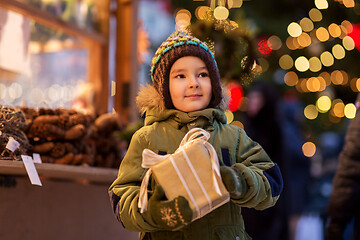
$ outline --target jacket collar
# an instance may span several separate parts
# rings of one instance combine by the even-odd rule
[[[223,111],[219,109],[211,108],[206,109],[199,111],[190,112],[188,113],[177,110],[172,109],[170,110],[166,109],[162,111],[157,108],[153,108],[148,111],[147,110],[144,125],[150,125],[156,122],[167,121],[174,127],[178,129],[184,129],[188,130],[192,128],[199,127],[209,131],[212,131],[214,128],[214,122],[220,122],[224,124],[227,122],[226,117]]]

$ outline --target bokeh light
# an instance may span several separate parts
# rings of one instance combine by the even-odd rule
[[[312,21],[308,18],[304,17],[306,18],[301,19],[300,21],[300,25],[303,31],[305,32],[309,32],[313,30],[314,29],[314,25]]]
[[[345,56],[345,49],[339,44],[337,44],[333,46],[332,49],[332,53],[336,59],[343,59]]]
[[[307,142],[303,144],[302,149],[304,155],[308,157],[313,157],[316,152],[316,147],[314,143],[310,142]]]
[[[347,36],[343,38],[342,43],[345,49],[349,51],[353,50],[355,47],[355,43],[353,39],[351,37]]]
[[[316,8],[312,8],[309,12],[309,15],[310,19],[314,22],[318,22],[322,20],[322,16],[321,12],[317,9]]]
[[[306,118],[312,120],[317,118],[318,114],[318,112],[316,106],[312,104],[311,104],[307,106],[306,106],[304,110],[304,114]]]
[[[355,7],[355,3],[354,0],[342,0],[342,4],[343,3],[345,7],[350,8]]]
[[[326,51],[324,52],[320,55],[320,59],[323,65],[327,67],[332,66],[334,63],[334,58],[330,52]]]
[[[319,9],[326,9],[328,8],[328,4],[327,0],[315,0],[315,6]]]
[[[321,96],[316,102],[316,107],[319,112],[324,113],[330,110],[331,106],[331,100],[328,96],[324,95],[325,96]]]
[[[350,86],[353,92],[359,92],[360,90],[360,78],[353,78],[350,82]]]
[[[349,119],[353,119],[355,117],[356,113],[356,107],[353,103],[349,103],[345,105],[344,111],[345,117]]]
[[[281,40],[278,36],[274,35],[273,35],[269,37],[268,41],[268,45],[269,45],[271,49],[276,50],[280,49],[282,45],[282,41]]]
[[[298,71],[303,72],[307,71],[309,68],[309,62],[306,57],[302,56],[298,57],[295,61],[295,66]]]
[[[242,6],[243,2],[243,0],[228,0],[227,3],[228,3],[228,7],[231,8],[240,8]]]
[[[311,43],[311,38],[308,33],[303,32],[297,39],[298,42],[300,46],[304,48],[304,47],[308,47]]]
[[[302,29],[300,25],[298,23],[294,22],[293,22],[289,24],[287,30],[290,36],[294,37],[298,37],[302,33]]]
[[[227,120],[227,124],[228,124],[232,123],[234,119],[234,115],[230,110],[226,110],[225,113]]]
[[[13,83],[12,83],[8,89],[9,97],[14,100],[20,98],[22,95],[23,91],[22,87],[19,83],[15,82]]]
[[[206,18],[210,10],[211,10],[210,7],[206,6],[200,6],[198,7],[197,7],[195,11],[195,15],[197,18],[202,20]]]
[[[321,70],[322,66],[320,59],[316,57],[313,57],[309,59],[309,67],[310,71],[315,72],[317,72]]]
[[[335,38],[340,37],[342,31],[341,30],[340,26],[334,23],[333,23],[329,25],[328,30],[331,36]]]
[[[287,70],[293,67],[294,62],[290,55],[286,55],[288,54],[281,56],[279,60],[279,65],[282,69]]]
[[[223,20],[227,19],[229,15],[229,11],[226,7],[220,6],[219,6],[214,9],[214,15],[215,19],[219,20]]]
[[[328,40],[329,40],[329,34],[327,30],[323,27],[321,27],[317,29],[316,32],[316,37],[317,37],[319,41],[324,42]]]
[[[191,14],[188,10],[184,9],[180,9],[176,14],[175,20],[176,26],[174,27],[178,30],[183,30],[188,26],[190,25],[191,18]]]
[[[287,72],[284,77],[284,81],[286,85],[291,86],[295,86],[298,82],[299,81],[298,77],[296,73],[292,71],[288,72]]]
[[[337,99],[333,101],[333,112],[335,116],[340,118],[345,116],[344,112],[345,106],[345,105],[342,101],[341,99]]]

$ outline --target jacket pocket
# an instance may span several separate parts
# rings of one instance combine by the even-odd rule
[[[213,234],[213,240],[251,240],[251,238],[240,226],[234,225],[228,225],[224,226],[219,226],[215,227],[212,236]]]

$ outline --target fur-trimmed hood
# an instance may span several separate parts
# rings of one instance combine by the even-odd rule
[[[158,108],[159,111],[162,112],[165,110],[165,105],[164,100],[160,94],[158,92],[153,85],[149,84],[145,85],[147,86],[142,85],[138,94],[136,98],[136,104],[141,114],[143,114],[147,111],[152,108]],[[229,96],[224,89],[226,88],[224,86],[222,87],[223,91],[223,98],[220,103],[216,108],[220,109],[224,111],[227,109],[229,100]]]

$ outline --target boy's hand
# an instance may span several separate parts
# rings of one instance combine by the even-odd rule
[[[184,197],[180,196],[172,200],[166,200],[165,194],[163,188],[158,184],[155,189],[154,194],[149,198],[148,209],[155,223],[162,227],[163,229],[168,230],[172,230],[180,228],[190,223],[192,219],[192,214],[193,214],[188,202]]]
[[[239,171],[235,168],[230,167],[226,166],[221,166],[220,169],[222,180],[232,199],[239,199],[245,194],[247,189],[247,185],[245,180],[240,171]]]

